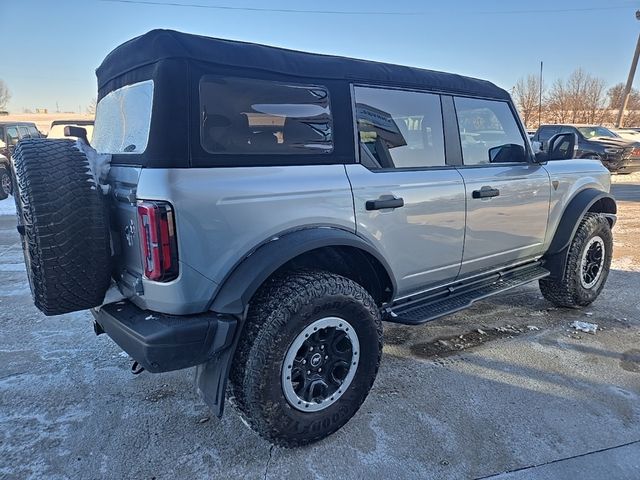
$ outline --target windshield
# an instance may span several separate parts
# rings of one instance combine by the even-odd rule
[[[118,154],[140,154],[146,150],[149,134],[151,118],[153,94],[154,85],[152,79],[123,87],[110,93],[100,100],[97,106],[94,132],[93,133],[92,145],[99,153]]]
[[[586,138],[588,139],[596,137],[619,137],[615,133],[611,131],[606,128],[598,126],[594,126],[592,127],[578,127],[579,132]]]

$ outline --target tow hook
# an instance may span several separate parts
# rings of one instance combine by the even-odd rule
[[[133,375],[137,375],[141,373],[146,369],[142,366],[136,361],[134,361],[131,367],[131,372]]]

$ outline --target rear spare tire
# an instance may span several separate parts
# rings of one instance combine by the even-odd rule
[[[108,216],[104,197],[91,172],[88,159],[70,140],[26,139],[18,144],[13,154],[16,182],[14,193],[27,274],[35,305],[46,315],[54,315],[87,309],[100,305],[109,286],[111,275],[111,253]]]

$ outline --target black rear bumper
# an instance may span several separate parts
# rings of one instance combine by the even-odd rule
[[[107,305],[92,311],[97,324],[127,353],[148,371],[156,373],[181,369],[205,363],[214,357],[217,353],[231,345],[238,322],[235,317],[208,312],[196,315],[185,316],[167,315],[140,309],[128,301]]]

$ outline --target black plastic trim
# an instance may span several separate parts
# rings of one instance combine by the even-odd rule
[[[220,288],[211,300],[211,310],[220,313],[238,315],[243,313],[250,299],[264,281],[281,266],[301,254],[323,247],[348,246],[357,248],[371,255],[379,261],[386,271],[392,283],[394,296],[396,289],[396,283],[390,267],[382,255],[369,243],[354,233],[334,227],[311,227],[275,236],[263,243],[239,263],[222,283]]]
[[[453,97],[449,95],[441,95],[441,105],[442,111],[445,146],[445,156],[447,165],[452,166],[462,166],[462,153],[458,125]]]
[[[189,316],[168,315],[141,309],[127,301],[123,301],[92,310],[96,322],[122,349],[147,370],[153,373],[166,372],[195,366],[209,361],[232,344],[238,321],[235,317],[222,315],[210,312]]]
[[[607,193],[591,188],[587,188],[577,193],[569,203],[563,213],[548,250],[546,254],[554,254],[566,249],[569,245],[579,225],[580,221],[586,212],[598,201],[605,198],[611,200],[616,205],[614,197]],[[617,207],[616,211],[604,213],[616,213]]]

